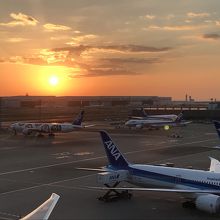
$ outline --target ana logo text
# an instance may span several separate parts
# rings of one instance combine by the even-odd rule
[[[114,160],[118,160],[121,155],[118,151],[116,147],[112,142],[113,141],[107,141],[106,143],[105,141],[106,146],[110,151],[111,155],[116,159]]]

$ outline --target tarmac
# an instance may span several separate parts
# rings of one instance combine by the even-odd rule
[[[220,215],[213,215],[194,209],[187,209],[182,207],[183,195],[171,193],[139,192],[133,192],[133,196],[131,200],[121,200],[114,202],[105,203],[96,199],[105,193],[102,191],[85,188],[88,186],[101,186],[97,184],[96,172],[77,170],[78,167],[99,168],[108,164],[98,130],[107,130],[119,148],[125,155],[128,161],[132,163],[157,164],[163,164],[167,162],[174,163],[175,167],[191,168],[208,170],[210,165],[209,155],[220,160],[220,150],[214,148],[220,145],[220,141],[212,124],[199,124],[193,123],[185,127],[178,128],[174,128],[168,131],[160,130],[150,131],[146,129],[141,130],[117,129],[109,125],[107,121],[95,127],[88,128],[84,130],[63,134],[58,134],[53,138],[46,136],[42,138],[34,136],[26,137],[21,134],[14,137],[10,132],[5,132],[0,134],[0,219],[17,219],[25,215],[33,210],[50,197],[53,192],[59,194],[60,198],[50,217],[57,220],[74,219],[78,220],[83,219],[158,219],[219,219]],[[175,138],[171,136],[175,133],[180,135],[180,138]],[[128,183],[122,183],[121,186],[128,186]]]

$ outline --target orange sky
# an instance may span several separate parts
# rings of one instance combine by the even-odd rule
[[[190,95],[197,100],[206,100],[212,98],[220,99],[220,94],[218,90],[220,79],[219,71],[220,67],[219,57],[220,53],[220,13],[215,9],[220,7],[220,2],[216,0],[209,2],[192,0],[176,2],[142,0],[138,1],[125,0],[112,2],[104,1],[69,1],[65,0],[61,2],[57,0],[22,2],[18,0],[3,0],[4,4],[0,9],[0,84],[0,96],[28,95],[54,95],[58,96],[69,95],[120,95],[172,96],[174,100],[184,99],[186,94]],[[51,76],[58,77],[58,85],[52,85],[48,82]]]

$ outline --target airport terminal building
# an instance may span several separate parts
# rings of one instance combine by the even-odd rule
[[[172,103],[172,97],[146,96],[66,96],[62,97],[50,96],[15,96],[11,97],[1,97],[1,108],[20,108],[27,107],[25,108],[46,107],[84,107],[115,106],[141,106],[164,105],[168,105]]]

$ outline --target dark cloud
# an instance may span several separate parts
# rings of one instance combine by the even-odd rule
[[[73,73],[68,76],[71,78],[78,78],[89,77],[93,77],[110,76],[128,75],[133,76],[142,74],[137,72],[131,71],[121,68],[102,69],[100,69],[96,68],[98,69],[93,69],[89,70],[85,73],[81,74],[80,72],[79,74]]]
[[[57,48],[43,51],[39,54],[31,57],[21,57],[9,61],[12,62],[21,62],[35,65],[50,66],[64,66],[74,69],[70,76],[72,78],[92,77],[103,76],[130,75],[135,75],[144,74],[150,65],[163,62],[161,56],[160,52],[168,51],[172,49],[169,47],[152,47],[137,45],[120,45],[94,46],[81,45],[69,47]]]
[[[203,38],[208,39],[212,39],[216,40],[220,39],[220,34],[212,33],[210,34],[205,34],[204,33]]]
[[[168,51],[172,49],[171,47],[152,47],[140,45],[135,45],[129,44],[131,45],[117,45],[99,46],[92,46],[82,45],[69,47],[55,48],[51,50],[56,52],[61,51],[67,51],[72,54],[79,55],[83,52],[85,51],[97,49],[104,50],[108,50],[120,52],[140,53],[140,52],[144,53],[153,52],[153,53],[164,52]]]
[[[100,59],[101,61],[108,62],[112,64],[117,64],[128,63],[147,64],[159,63],[161,61],[160,58],[156,57],[151,57],[153,58],[106,58]]]

